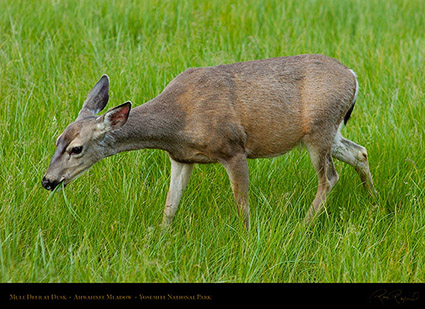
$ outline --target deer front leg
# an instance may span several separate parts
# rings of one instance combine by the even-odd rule
[[[180,201],[184,191],[187,185],[193,169],[193,164],[181,163],[174,160],[170,158],[171,162],[171,178],[169,190],[167,196],[162,224],[163,227],[166,227],[170,225],[175,214]]]
[[[245,225],[246,229],[250,229],[250,215],[248,197],[249,180],[249,176],[248,165],[246,155],[241,153],[242,154],[237,154],[228,160],[222,162],[226,170],[230,180],[236,204],[237,204],[239,213],[242,215]]]

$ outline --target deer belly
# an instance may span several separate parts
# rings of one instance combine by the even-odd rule
[[[280,131],[276,131],[274,132],[269,132],[262,134],[247,135],[247,140],[245,148],[246,152],[248,158],[262,158],[273,157],[281,155],[289,151],[298,145],[300,141],[303,136],[300,132]]]

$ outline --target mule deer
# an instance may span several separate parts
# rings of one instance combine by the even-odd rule
[[[98,113],[104,109],[108,100],[109,79],[105,74],[89,93],[76,120],[68,126],[58,138],[56,144],[57,148],[42,182],[43,187],[51,191],[60,183],[67,184],[101,159],[121,152],[146,148],[166,150],[171,160],[171,181],[164,212],[163,225],[170,224],[190,177],[194,163],[220,163],[224,165],[230,179],[235,199],[245,224],[249,228],[248,184],[249,184],[247,159],[277,156],[287,152],[300,143],[306,146],[318,178],[317,193],[306,217],[309,222],[320,210],[329,192],[338,180],[332,157],[336,158],[353,166],[372,195],[375,191],[369,169],[366,149],[343,137],[340,132],[341,124],[348,121],[357,97],[358,85],[354,72],[332,58],[321,55],[299,55],[208,67],[187,69],[168,84],[162,93],[150,101],[131,110],[131,102],[127,102],[99,116]]]

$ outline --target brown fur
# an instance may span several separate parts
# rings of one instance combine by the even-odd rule
[[[323,126],[331,126],[335,131],[350,106],[355,89],[355,80],[347,68],[336,61],[325,56],[313,55],[277,58],[203,68],[188,69],[173,80],[165,89],[163,93],[151,102],[134,109],[132,113],[136,113],[144,109],[149,110],[151,104],[155,104],[155,114],[163,121],[168,118],[176,126],[179,149],[169,149],[172,157],[180,162],[205,163],[213,163],[230,157],[236,152],[245,152],[248,158],[256,158],[276,156],[288,151],[298,144],[304,136],[318,131],[323,132]]]

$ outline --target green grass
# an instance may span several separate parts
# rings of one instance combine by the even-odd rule
[[[0,8],[0,282],[425,282],[425,113],[424,100],[425,60],[425,3],[420,0],[390,1],[368,0],[360,1],[199,1],[1,1]],[[197,165],[174,221],[172,230],[161,231],[160,224],[170,176],[168,156],[159,150],[144,150],[122,154],[103,160],[64,190],[53,195],[41,187],[41,179],[55,150],[54,140],[76,116],[87,93],[103,73],[111,78],[110,108],[131,99],[135,105],[140,105],[159,94],[171,79],[188,67],[213,65],[301,53],[319,53],[338,58],[357,73],[361,87],[352,119],[342,134],[368,148],[372,173],[380,197],[375,201],[368,196],[354,170],[340,162],[335,163],[341,178],[329,197],[324,214],[308,229],[301,223],[315,195],[316,177],[307,153],[299,149],[279,158],[249,161],[250,175],[251,230],[246,233],[238,216],[224,167],[218,165]]]

